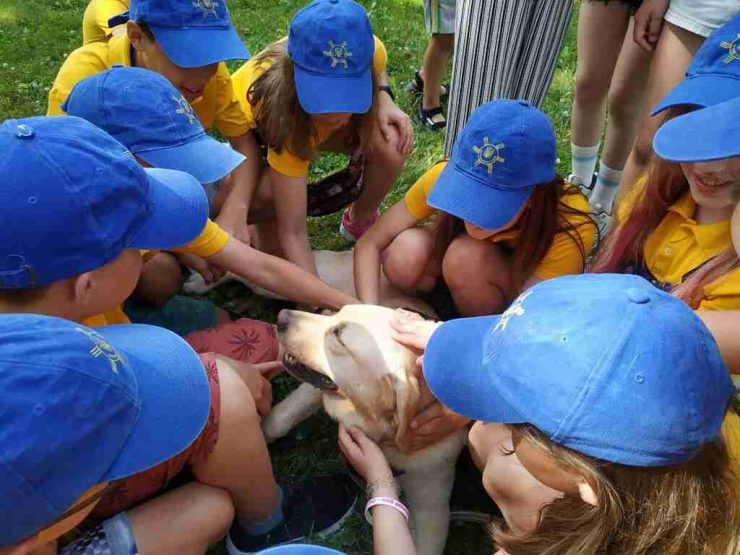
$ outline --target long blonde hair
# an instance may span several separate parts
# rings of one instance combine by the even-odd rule
[[[492,527],[495,546],[512,555],[584,555],[598,554],[631,555],[653,554],[668,555],[737,555],[740,551],[740,513],[737,496],[737,476],[732,475],[728,453],[722,440],[704,445],[692,460],[684,464],[668,467],[632,467],[597,460],[553,443],[532,426],[522,425],[515,427],[522,439],[531,441],[564,468],[584,477],[597,494],[597,506],[587,504],[578,495],[568,494],[544,506],[540,511],[537,530],[527,533],[516,533],[499,526]]]
[[[286,148],[292,153],[304,160],[312,160],[317,154],[317,131],[312,123],[311,115],[302,108],[298,99],[295,83],[293,64],[287,52],[287,40],[283,39],[270,45],[258,55],[251,63],[266,67],[265,71],[251,84],[247,92],[247,99],[251,106],[257,127],[269,148],[280,153]],[[351,124],[354,130],[353,147],[365,147],[369,142],[376,116],[377,109],[376,102],[377,95],[374,94],[372,106],[366,114],[353,114]],[[373,73],[373,92],[376,88],[375,77]]]

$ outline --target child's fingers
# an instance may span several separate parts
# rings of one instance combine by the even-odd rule
[[[255,369],[267,379],[271,380],[278,375],[285,371],[285,367],[281,361],[271,361],[255,364]]]

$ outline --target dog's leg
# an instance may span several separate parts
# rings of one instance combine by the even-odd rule
[[[399,480],[411,513],[411,526],[415,544],[419,555],[440,555],[444,552],[449,526],[450,513],[449,502],[455,477],[455,467],[454,459],[450,463],[431,468],[407,471]]]
[[[274,407],[268,417],[263,420],[262,427],[265,437],[268,443],[284,436],[294,427],[321,407],[322,397],[321,391],[308,384],[302,384],[280,403]]]

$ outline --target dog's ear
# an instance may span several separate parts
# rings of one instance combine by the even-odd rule
[[[416,356],[412,353],[409,350],[404,358],[404,369],[406,380],[395,377],[395,391],[397,418],[397,429],[395,441],[397,447],[403,452],[409,452],[409,429],[411,421],[416,414],[421,393],[419,381],[415,371],[416,361]]]

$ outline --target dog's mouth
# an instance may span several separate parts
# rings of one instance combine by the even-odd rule
[[[289,373],[296,378],[315,387],[320,390],[327,391],[337,391],[338,387],[330,378],[299,361],[291,353],[286,353],[283,358],[283,363]]]

